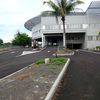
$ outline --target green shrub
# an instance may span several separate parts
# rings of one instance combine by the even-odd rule
[[[100,46],[96,46],[96,49],[100,49]]]

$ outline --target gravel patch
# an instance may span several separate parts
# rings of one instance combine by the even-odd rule
[[[21,71],[11,76],[0,81],[0,100],[44,100],[44,99],[49,91],[51,87],[55,81],[57,77],[64,65],[36,65],[34,64]]]

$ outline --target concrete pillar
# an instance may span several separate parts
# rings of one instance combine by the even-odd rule
[[[36,40],[33,40],[32,43],[32,48],[36,48]]]
[[[42,35],[42,47],[46,46],[45,45],[45,37],[43,33]]]
[[[66,35],[67,34],[63,33],[63,47],[66,48]]]

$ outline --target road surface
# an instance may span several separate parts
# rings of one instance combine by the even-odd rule
[[[31,50],[32,52],[32,49],[26,48],[17,48],[12,51],[7,52],[2,54],[0,54],[0,78],[2,78],[21,69],[33,63],[38,59],[49,57],[53,56],[52,55],[52,53],[54,53],[56,48],[54,47],[49,47],[45,49],[40,52],[28,54],[26,55],[20,55],[24,52],[23,51],[25,52],[29,50],[30,51]]]
[[[68,67],[68,69],[64,78],[63,83],[62,81],[62,86],[60,87],[58,92],[57,95],[56,100],[100,100],[100,54],[91,53],[87,52],[79,51],[77,52],[76,52],[74,56],[71,57],[71,61]]]

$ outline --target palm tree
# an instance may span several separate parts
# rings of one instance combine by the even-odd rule
[[[55,2],[54,2],[50,0],[48,1],[44,1],[43,4],[47,3],[53,10],[52,13],[55,15],[56,19],[57,20],[58,20],[58,16],[61,16],[61,18],[63,25],[63,47],[66,48],[67,47],[66,44],[66,38],[65,25],[65,16],[69,14],[73,9],[74,11],[74,8],[78,5],[84,3],[82,1],[78,0],[55,0]]]

